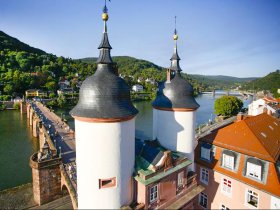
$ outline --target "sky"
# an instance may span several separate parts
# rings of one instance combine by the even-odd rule
[[[137,0],[112,0],[107,3],[109,16],[108,27],[109,39],[113,48],[111,52],[112,56],[130,56],[150,61],[162,67],[169,67],[173,50],[174,42],[172,38],[174,30],[174,16],[177,15],[178,47],[179,55],[181,59],[181,67],[184,73],[208,75],[224,75],[240,77],[261,77],[280,68],[280,0]],[[0,30],[32,46],[56,55],[73,58],[95,57],[99,56],[98,46],[101,40],[103,25],[101,17],[104,0],[0,0]]]

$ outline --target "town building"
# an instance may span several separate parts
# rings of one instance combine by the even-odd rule
[[[265,112],[267,112],[270,114],[274,114],[274,115],[278,113],[278,110],[280,110],[280,104],[279,100],[275,99],[271,97],[265,97],[254,101],[250,104],[248,106],[248,115],[255,116]]]
[[[47,95],[48,97],[47,92],[37,89],[30,89],[25,91],[26,98],[33,97],[39,97],[43,98],[41,97],[47,97]]]
[[[265,112],[256,116],[250,116],[244,117],[241,113],[237,117],[237,121],[216,129],[198,139],[197,146],[195,150],[195,156],[196,170],[199,177],[200,184],[204,186],[205,190],[199,195],[198,208],[203,209],[280,209],[280,121]]]
[[[143,87],[143,86],[139,84],[136,84],[132,86],[132,90],[135,92],[142,92],[144,88]]]

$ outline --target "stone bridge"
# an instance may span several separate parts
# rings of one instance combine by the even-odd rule
[[[44,105],[38,102],[33,102],[29,103],[21,103],[21,112],[27,114],[28,124],[32,131],[32,135],[39,138],[39,151],[31,156],[29,163],[32,169],[33,188],[34,200],[39,205],[50,202],[63,196],[68,193],[70,195],[72,203],[74,209],[77,209],[78,205],[77,201],[76,180],[76,165],[75,160],[76,156],[75,149],[75,142],[74,131],[58,116]]]

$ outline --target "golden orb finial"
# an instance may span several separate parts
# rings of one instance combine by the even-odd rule
[[[108,13],[103,13],[102,15],[102,19],[103,21],[107,21],[109,18],[109,17]]]
[[[178,40],[178,36],[179,35],[175,34],[174,33],[173,38],[175,41]]]

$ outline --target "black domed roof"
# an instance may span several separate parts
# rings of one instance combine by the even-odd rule
[[[177,51],[177,43],[175,43],[174,52],[171,58],[171,63],[170,70],[175,73],[175,74],[174,78],[159,85],[159,86],[156,99],[154,100],[152,104],[154,108],[172,109],[176,108],[185,109],[189,109],[194,110],[200,107],[199,106],[199,105],[196,101],[193,95],[194,91],[192,85],[181,76],[180,72],[182,71],[179,64],[180,58]],[[176,42],[177,38],[175,41]]]
[[[131,101],[129,88],[123,79],[116,75],[114,68],[114,64],[110,55],[110,51],[111,47],[108,39],[106,27],[106,21],[105,23],[105,29],[103,35],[102,41],[99,47],[100,53],[99,57],[97,61],[98,65],[95,74],[86,78],[82,85],[80,89],[79,96],[79,103],[69,112],[72,116],[88,118],[110,119],[114,119],[125,118],[136,115],[138,111],[133,105]]]
[[[196,109],[200,106],[199,105],[196,101],[193,95],[193,88],[189,82],[182,78],[179,72],[177,73],[176,73],[174,78],[169,82],[165,82],[159,85],[159,87],[156,99],[152,102],[153,107],[158,108],[163,108],[172,109],[177,108],[192,109]]]

